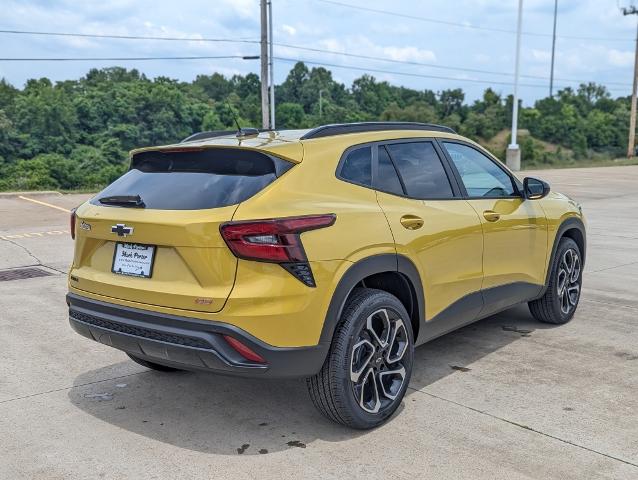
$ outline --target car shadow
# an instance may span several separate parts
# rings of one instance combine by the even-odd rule
[[[410,386],[412,390],[421,390],[438,381],[450,375],[461,375],[474,369],[473,364],[478,360],[506,346],[515,341],[532,337],[535,330],[554,328],[558,325],[543,324],[534,319],[529,312],[527,305],[519,305],[447,334],[416,348],[415,353],[415,366],[413,370]]]
[[[362,436],[365,432],[348,429],[324,419],[315,409],[307,393],[304,380],[273,380],[247,379],[202,373],[183,372],[167,373],[143,370],[138,374],[96,383],[95,378],[105,378],[104,370],[113,371],[114,366],[110,365],[78,375],[68,394],[71,403],[88,414],[110,424],[145,437],[186,449],[214,454],[266,454],[293,448],[304,448],[316,440],[337,442]],[[450,375],[461,375],[481,358],[526,336],[533,335],[534,330],[544,326],[534,321],[525,308],[517,307],[458,330],[417,348],[412,380],[406,397]]]

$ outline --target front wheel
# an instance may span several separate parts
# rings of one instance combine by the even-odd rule
[[[558,324],[564,324],[571,320],[577,308],[581,292],[583,268],[580,249],[574,240],[570,238],[561,238],[551,268],[549,283],[543,297],[528,303],[530,311],[537,320],[545,323]]]
[[[312,401],[320,412],[329,419],[353,428],[362,429],[374,428],[388,419],[399,406],[406,391],[412,371],[414,343],[413,334],[409,316],[403,304],[394,296],[384,291],[358,287],[348,299],[327,358],[320,372],[306,381]]]

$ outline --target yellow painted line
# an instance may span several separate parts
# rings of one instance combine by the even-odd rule
[[[68,234],[70,233],[69,230],[51,230],[53,231],[39,232],[33,232],[17,234],[0,235],[0,240],[10,240],[28,238],[44,238],[48,236],[58,236]]]
[[[22,196],[19,196],[18,198],[38,204],[49,207],[55,209],[60,210],[64,212],[69,213],[72,211],[64,208],[44,202],[26,197]]]

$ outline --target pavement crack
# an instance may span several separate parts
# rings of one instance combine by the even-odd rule
[[[638,306],[627,305],[623,304],[619,304],[590,299],[588,298],[582,298],[581,301],[591,302],[615,307],[626,308],[634,310],[638,310]]]
[[[506,423],[546,437],[583,450],[623,463],[630,466],[638,468],[638,464],[629,461],[585,446],[573,442],[539,430],[533,428],[527,425],[521,424],[476,408],[421,390],[410,387],[407,388],[414,391],[431,397],[469,410],[474,412]]]
[[[4,400],[0,401],[0,404],[10,403],[11,402],[35,397],[48,394],[67,390],[71,390],[77,388],[101,383],[118,379],[123,378],[139,375],[152,372],[149,370],[103,379],[70,386],[53,389],[47,391],[39,392],[31,394]]]
[[[587,235],[590,236],[610,237],[614,238],[618,238],[634,240],[638,240],[638,237],[632,236],[619,235],[604,233],[598,233],[588,232]]]
[[[42,265],[42,264],[41,260],[26,247],[25,246],[7,238],[3,238],[1,239],[5,241],[24,250],[26,253],[36,261],[38,265]]]
[[[46,264],[41,264],[39,265],[52,270],[53,270],[61,274],[66,275],[68,274],[68,272],[51,266]]]
[[[620,265],[609,267],[604,268],[587,272],[588,274],[601,272],[615,269],[619,268],[636,264],[638,264],[638,261],[633,261],[635,262],[631,262]]]
[[[28,255],[36,261],[36,265],[29,265],[32,266],[39,266],[47,268],[55,271],[64,275],[67,275],[68,272],[59,269],[43,263],[33,252],[25,246],[21,244],[10,239],[4,238],[0,239],[20,248],[25,251]]]

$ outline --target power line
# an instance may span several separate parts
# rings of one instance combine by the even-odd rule
[[[24,61],[43,62],[61,62],[84,61],[141,61],[164,60],[197,60],[220,59],[240,59],[249,60],[258,59],[261,57],[249,55],[245,56],[239,55],[226,55],[224,56],[176,56],[154,57],[80,57],[82,58],[72,57],[44,58],[0,58],[0,61],[7,62],[16,61],[20,62]]]
[[[204,60],[227,59],[236,59],[251,60],[261,58],[257,55],[226,55],[224,56],[168,56],[146,57],[79,57],[35,58],[0,58],[0,62],[70,62],[93,61],[97,62],[102,61],[143,61],[166,60]],[[480,84],[493,85],[512,86],[513,82],[494,81],[481,79],[462,78],[395,71],[375,68],[329,63],[296,58],[281,57],[275,56],[274,59],[286,62],[302,62],[306,64],[320,66],[345,69],[366,72],[378,73],[419,78],[424,78],[438,80],[447,80]],[[518,84],[521,86],[536,88],[546,88],[546,85],[540,84]],[[619,90],[612,88],[608,90]]]
[[[398,64],[421,66],[437,69],[452,70],[470,73],[478,73],[514,77],[513,73],[462,67],[448,66],[421,62],[402,60],[398,60],[385,57],[372,56],[366,55],[349,53],[311,47],[305,47],[282,43],[273,43],[277,46],[305,51],[334,54],[347,57],[381,61]],[[570,82],[575,82],[586,83],[590,80],[575,79],[571,78],[555,78],[555,80]],[[551,78],[546,76],[526,75],[521,74],[520,77],[541,80],[548,80]],[[621,82],[613,82],[606,82],[604,83],[624,86],[630,86],[630,84]]]
[[[414,61],[393,59],[385,57],[357,54],[284,43],[274,42],[274,46],[312,52],[329,54],[361,59],[379,61],[390,63],[426,67],[436,69],[512,77],[513,73],[489,70],[443,65]],[[259,44],[259,40],[208,38],[204,37],[198,38],[168,37],[124,35],[100,34],[89,34],[61,32],[24,31],[18,30],[0,30],[0,33],[51,36],[110,39],[133,40],[188,41],[230,43]],[[556,78],[557,81],[586,83],[590,80],[569,78]],[[549,80],[549,77],[533,75],[520,75],[524,78],[540,80]],[[624,86],[630,86],[630,84],[621,82],[607,81],[606,84]]]
[[[193,38],[175,37],[153,36],[122,35],[108,34],[89,34],[77,33],[55,32],[32,31],[14,30],[10,30],[2,29],[0,33],[9,34],[29,35],[52,36],[70,37],[93,38],[113,39],[134,40],[147,40],[170,41],[206,42],[223,43],[236,43],[259,44],[259,40],[255,40],[243,38],[239,39],[213,38]]]
[[[0,62],[63,62],[86,61],[142,61],[165,60],[196,60],[219,59],[252,59],[259,58],[259,56],[226,55],[228,56],[171,56],[143,57],[79,57],[19,58],[0,58]],[[302,62],[311,65],[327,66],[337,68],[346,68],[354,70],[424,78],[447,80],[453,80],[476,83],[503,85],[513,85],[513,82],[506,82],[475,79],[468,79],[404,72],[400,72],[388,70],[337,64],[276,56],[274,59],[289,62]],[[544,85],[534,84],[526,84],[523,86],[536,87],[546,87]]]
[[[351,4],[333,0],[315,0],[319,2],[358,10],[404,18],[419,21],[463,28],[510,34],[516,35],[516,30],[505,29],[475,25],[420,16],[409,14],[404,14],[396,12]],[[603,41],[634,41],[634,39],[627,37],[600,37],[586,36],[562,35],[557,38],[580,40]],[[522,35],[541,37],[551,37],[553,34],[536,32],[522,32]]]
[[[488,80],[459,78],[453,77],[433,75],[394,71],[367,67],[360,67],[349,65],[345,65],[323,62],[312,61],[303,59],[298,59],[274,56],[275,60],[290,62],[302,62],[309,65],[313,65],[324,66],[334,68],[343,68],[347,69],[367,72],[382,73],[394,75],[443,80],[451,80],[463,82],[478,83],[484,84],[509,86],[513,85],[513,82],[492,81]],[[546,85],[534,84],[518,84],[522,86],[540,88],[546,88]]]
[[[228,56],[189,56],[125,57],[78,57],[18,58],[0,58],[0,62],[63,62],[86,61],[142,61],[165,60],[194,60],[217,59],[250,59],[261,58],[258,56],[252,56],[230,55]],[[513,85],[513,82],[507,82],[473,79],[469,79],[403,72],[399,72],[388,70],[337,64],[284,57],[273,57],[277,60],[289,62],[302,62],[311,65],[327,66],[337,68],[346,68],[354,70],[424,78],[448,80],[454,80],[477,83],[504,85]],[[544,85],[532,84],[527,84],[524,86],[535,87],[545,87]]]
[[[494,85],[512,86],[513,82],[492,81],[488,80],[460,78],[454,77],[432,75],[393,71],[366,67],[360,67],[349,65],[344,65],[322,62],[313,61],[302,59],[298,59],[274,56],[274,59],[287,62],[302,62],[309,65],[314,65],[335,68],[340,68],[368,72],[381,73],[404,76],[442,80],[449,80],[463,82],[476,83]],[[547,88],[546,85],[538,84],[525,84],[519,83],[519,86],[538,88]],[[611,91],[618,91],[618,88],[607,88]],[[565,85],[559,88],[567,88]]]

